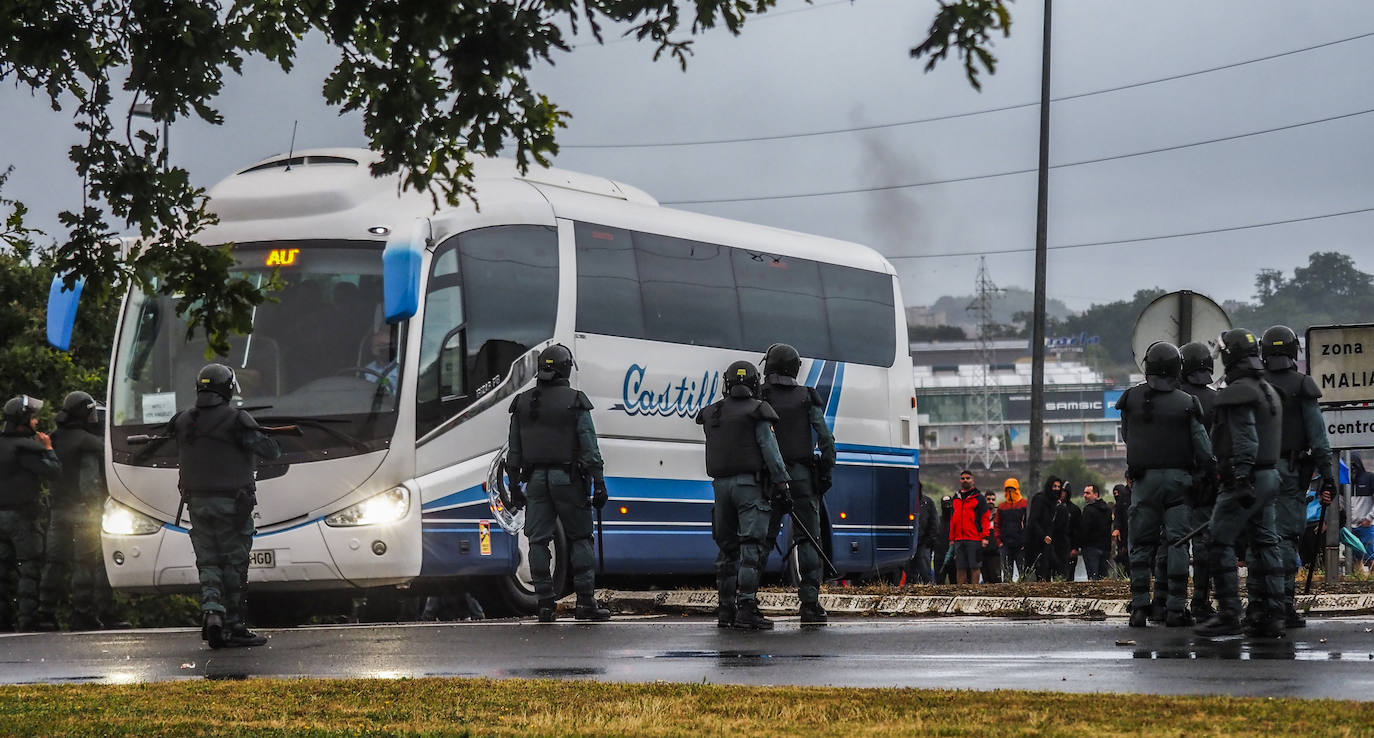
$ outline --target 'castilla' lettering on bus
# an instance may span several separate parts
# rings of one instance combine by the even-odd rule
[[[675,386],[671,379],[666,383],[662,392],[657,392],[644,386],[647,368],[634,363],[626,372],[623,385],[623,405],[628,415],[652,415],[692,417],[702,408],[715,401],[720,377],[718,372],[704,372],[700,382],[683,377]]]

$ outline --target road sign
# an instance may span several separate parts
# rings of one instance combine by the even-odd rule
[[[1308,329],[1306,335],[1307,370],[1322,393],[1321,404],[1342,404],[1374,401],[1374,324],[1336,326],[1315,326]]]
[[[1328,408],[1323,410],[1323,416],[1327,429],[1327,434],[1331,448],[1336,450],[1345,449],[1374,448],[1374,407],[1359,407],[1357,408]]]

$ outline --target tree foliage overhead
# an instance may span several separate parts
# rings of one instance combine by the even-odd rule
[[[510,150],[522,171],[558,152],[555,135],[570,114],[531,86],[527,74],[533,66],[570,50],[569,35],[584,29],[599,41],[610,25],[652,45],[652,59],[667,55],[685,67],[693,33],[721,26],[738,34],[748,16],[766,12],[777,0],[319,0],[308,2],[267,0],[0,0],[0,79],[47,96],[55,110],[69,110],[85,141],[71,148],[68,156],[83,182],[83,201],[58,216],[68,232],[54,249],[63,273],[87,279],[87,290],[102,299],[129,283],[179,297],[177,312],[208,333],[211,349],[226,353],[228,333],[249,331],[251,311],[265,296],[246,281],[229,278],[233,260],[227,249],[202,248],[195,235],[216,221],[202,189],[193,185],[186,171],[169,163],[165,143],[132,125],[133,105],[147,103],[154,121],[165,123],[194,116],[215,125],[223,121],[214,104],[228,72],[239,73],[246,58],[257,54],[290,71],[302,38],[318,32],[342,55],[322,86],[323,99],[343,111],[360,111],[371,148],[380,154],[373,175],[401,174],[403,185],[454,206],[471,195],[472,153],[491,155]],[[912,52],[931,55],[927,69],[953,49],[965,59],[969,81],[978,86],[974,56],[990,74],[996,61],[986,51],[990,29],[1006,33],[1010,19],[1002,0],[941,1],[929,38]],[[141,243],[125,254],[113,237],[133,229]]]

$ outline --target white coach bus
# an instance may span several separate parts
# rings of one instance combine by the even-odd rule
[[[399,191],[397,177],[371,178],[374,153],[332,148],[267,159],[230,176],[208,193],[221,222],[199,240],[233,245],[237,274],[261,284],[276,272],[284,287],[254,313],[252,334],[234,338],[227,358],[242,384],[239,402],[265,424],[296,424],[304,435],[281,438],[282,458],[260,466],[251,580],[255,591],[342,589],[479,582],[517,612],[534,606],[519,524],[501,505],[499,475],[512,395],[532,385],[534,356],[555,341],[570,346],[578,363],[572,381],[592,398],[610,495],[597,543],[602,576],[653,579],[711,574],[716,550],[710,535],[711,487],[704,468],[703,436],[693,414],[721,396],[720,370],[736,359],[760,360],[768,344],[790,342],[804,357],[801,379],[820,390],[839,447],[834,487],[824,499],[822,541],[843,576],[870,576],[900,568],[913,553],[918,464],[912,374],[900,290],[890,263],[865,246],[659,207],[646,193],[608,179],[552,169],[520,175],[509,160],[478,160],[475,180],[478,203],[435,213],[429,195]],[[129,436],[158,432],[177,410],[192,405],[195,375],[206,362],[204,338],[189,340],[172,298],[133,291],[124,300],[108,383],[107,467],[110,496],[103,524],[103,553],[112,586],[128,592],[192,591],[198,580],[185,523],[179,524],[175,445],[130,445]],[[50,340],[64,349],[79,292],[65,292],[55,283],[50,300]],[[555,579],[566,587],[566,544],[556,539]]]

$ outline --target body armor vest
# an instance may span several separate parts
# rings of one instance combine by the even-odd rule
[[[1181,391],[1160,392],[1143,385],[1137,385],[1126,392],[1123,409],[1128,428],[1127,447],[1127,462],[1130,467],[1141,469],[1191,469],[1194,465],[1191,429],[1191,422],[1195,417],[1193,396]]]
[[[84,457],[92,454],[98,461],[103,455],[103,444],[100,437],[79,427],[71,426],[63,426],[54,431],[51,438],[54,449],[62,465],[62,474],[51,482],[50,491],[53,502],[58,505],[71,505],[83,502],[83,491],[81,487],[81,473]]]
[[[180,475],[180,486],[184,494],[229,495],[254,486],[254,460],[251,452],[239,440],[244,429],[240,420],[240,409],[226,404],[180,412],[173,422],[173,432],[178,443]]]
[[[36,504],[40,501],[41,487],[41,479],[20,464],[20,454],[42,454],[47,451],[36,439],[28,435],[6,434],[0,437],[0,509],[14,509]]]
[[[820,404],[814,389],[803,385],[789,385],[765,384],[760,397],[769,404],[777,414],[779,419],[774,425],[776,439],[784,462],[811,462],[815,446],[810,421],[810,409]]]
[[[761,417],[758,411],[763,402],[752,398],[724,398],[701,411],[706,440],[706,463],[708,474],[714,478],[718,478],[747,473],[758,473],[766,467],[755,434],[755,427]]]
[[[1217,391],[1206,384],[1195,384],[1185,381],[1180,384],[1179,389],[1191,395],[1197,399],[1202,409],[1203,417],[1199,419],[1205,429],[1210,433],[1216,419],[1216,403]]]
[[[516,407],[518,415],[521,446],[521,462],[526,468],[541,465],[553,465],[570,466],[577,458],[576,426],[578,413],[583,410],[581,392],[565,385],[546,385],[542,384],[519,395]]]
[[[1320,396],[1309,376],[1295,370],[1265,371],[1265,380],[1277,391],[1283,405],[1281,443],[1281,454],[1286,456],[1293,452],[1306,451],[1311,445],[1311,440],[1307,436],[1302,410],[1303,404]]]
[[[1228,385],[1218,396],[1216,425],[1213,430],[1214,448],[1219,464],[1223,469],[1233,465],[1232,452],[1233,446],[1229,426],[1229,413],[1248,406],[1252,411],[1255,422],[1258,445],[1254,464],[1258,467],[1271,467],[1279,460],[1281,448],[1282,412],[1281,402],[1276,391],[1265,382],[1253,377],[1241,377]]]

